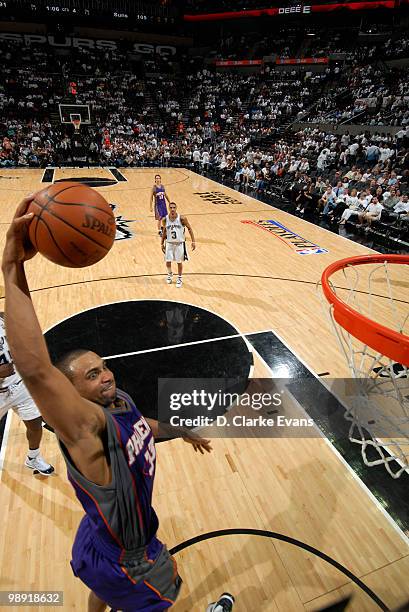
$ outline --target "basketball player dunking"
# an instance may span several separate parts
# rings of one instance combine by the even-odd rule
[[[164,252],[167,269],[167,284],[172,284],[172,270],[171,265],[172,261],[177,262],[178,270],[178,276],[176,286],[178,288],[182,287],[182,282],[183,262],[188,260],[185,237],[185,228],[187,228],[191,237],[192,247],[194,251],[196,247],[193,231],[186,216],[179,215],[177,212],[177,204],[172,201],[169,205],[169,214],[162,221],[162,226],[163,230],[162,237],[162,251]]]
[[[158,232],[160,236],[162,236],[161,221],[168,213],[166,205],[166,199],[170,205],[170,200],[161,181],[161,177],[158,173],[155,177],[155,183],[153,187],[151,192],[150,205],[150,212],[152,212],[154,205],[155,214],[155,218],[157,221]]]
[[[175,562],[164,545],[157,538],[158,520],[151,504],[156,455],[153,435],[158,431],[158,422],[144,418],[128,395],[116,388],[115,379],[103,360],[93,352],[83,349],[72,351],[59,360],[57,367],[52,365],[30,295],[23,263],[35,255],[34,249],[26,243],[27,225],[34,215],[25,213],[33,197],[27,197],[19,206],[7,234],[2,264],[5,287],[6,330],[14,362],[45,420],[55,430],[68,471],[68,477],[86,513],[80,524],[73,547],[72,570],[91,590],[88,603],[88,612],[103,612],[107,606],[125,612],[155,612],[169,608],[174,603],[181,585]],[[234,600],[226,594],[207,608],[213,612],[228,612]],[[189,433],[186,441],[202,453],[211,450],[209,442]]]

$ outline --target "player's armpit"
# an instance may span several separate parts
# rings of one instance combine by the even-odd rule
[[[38,371],[35,375],[22,377],[44,420],[59,433],[68,444],[75,443],[80,439],[89,435],[98,435],[98,432],[103,430],[106,424],[106,417],[101,407],[94,403],[83,398],[67,378],[54,366],[50,365]]]
[[[108,455],[109,450],[104,448],[104,444],[100,435],[94,435],[89,432],[77,441],[67,441],[61,433],[56,430],[55,432],[60,441],[68,452],[71,460],[74,464],[75,468],[89,481],[100,486],[107,486],[112,480],[112,474]]]

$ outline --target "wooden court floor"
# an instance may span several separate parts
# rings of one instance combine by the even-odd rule
[[[340,258],[368,253],[369,249],[184,169],[160,169],[168,195],[189,219],[198,247],[185,266],[183,289],[166,285],[164,262],[153,216],[149,211],[149,196],[157,169],[122,170],[126,181],[98,188],[115,208],[115,212],[135,235],[130,239],[117,241],[109,255],[94,267],[78,270],[60,268],[37,256],[26,265],[34,304],[44,331],[82,310],[122,300],[162,299],[193,304],[224,317],[244,335],[272,329],[314,373],[328,372],[331,377],[346,377],[350,374],[317,298],[316,284],[325,266]],[[252,529],[279,533],[317,549],[351,571],[391,609],[409,599],[409,543],[326,439],[214,439],[214,453],[200,458],[182,441],[159,444],[154,504],[160,520],[160,537],[170,547],[203,533],[224,529]],[[381,609],[377,603],[345,574],[316,554],[283,540],[252,534],[235,534],[196,543],[176,556],[185,587],[174,609],[179,612],[204,611],[207,603],[226,590],[237,596],[236,612],[315,611],[349,593],[355,595],[348,610],[363,612]],[[23,466],[26,441],[24,428],[13,415],[9,420],[0,491],[2,518],[0,525],[0,590],[64,591],[64,610],[85,611],[87,590],[72,574],[69,563],[74,533],[83,513],[66,478],[64,468],[53,434],[44,431],[43,454],[55,465],[57,476],[46,480],[34,478]],[[46,186],[42,170],[0,171],[0,247],[17,203],[26,194]],[[327,252],[300,256],[291,245],[265,230],[259,221],[274,220]],[[88,177],[114,179],[109,169],[67,169],[56,169],[54,179]],[[254,352],[255,376],[271,377],[271,370]],[[402,297],[408,286],[409,279],[400,279]]]

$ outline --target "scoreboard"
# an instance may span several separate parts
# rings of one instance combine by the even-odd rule
[[[174,23],[178,13],[166,3],[147,2],[134,0],[18,0],[0,0],[0,15],[4,14],[21,17],[41,18],[51,16],[63,18],[68,17],[91,18],[95,20],[101,18],[108,18],[116,20],[131,20],[138,23]]]

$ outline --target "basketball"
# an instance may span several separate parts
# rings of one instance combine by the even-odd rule
[[[115,219],[111,207],[101,194],[95,190],[81,183],[73,182],[62,182],[53,184],[37,193],[27,211],[35,214],[29,226],[29,236],[30,240],[37,250],[45,257],[56,264],[67,267],[78,268],[90,266],[101,260],[110,250],[114,241],[116,232]]]

